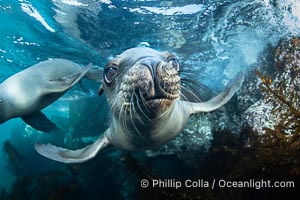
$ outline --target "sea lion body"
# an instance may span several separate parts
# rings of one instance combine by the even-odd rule
[[[111,145],[120,149],[128,151],[135,151],[139,150],[155,148],[160,146],[166,143],[175,137],[182,129],[186,123],[188,119],[188,114],[180,105],[180,101],[174,103],[174,104],[168,113],[161,117],[148,122],[144,118],[144,124],[135,123],[135,126],[138,127],[139,131],[137,131],[133,124],[128,123],[127,128],[128,130],[119,122],[114,117],[110,127],[110,131],[106,132],[105,136],[110,142]],[[113,134],[118,133],[120,134]]]
[[[39,130],[47,131],[55,126],[39,111],[52,103],[60,97],[83,77],[87,73],[91,66],[83,68],[73,62],[62,59],[54,59],[39,63],[20,72],[10,77],[0,84],[0,123],[3,123],[11,118],[22,117],[23,120]],[[42,127],[44,121],[49,127],[45,129]],[[39,127],[38,122],[33,122],[40,119],[41,128]]]
[[[100,94],[105,93],[112,115],[110,127],[100,136],[98,140],[84,148],[77,150],[71,150],[65,149],[49,144],[45,145],[36,143],[35,147],[38,152],[46,157],[60,162],[71,163],[77,163],[84,162],[94,157],[100,151],[109,146],[114,146],[123,150],[132,151],[158,147],[166,143],[175,137],[183,128],[191,114],[201,112],[209,112],[219,108],[229,101],[240,86],[243,80],[243,75],[240,73],[227,85],[223,91],[213,98],[205,102],[190,102],[182,95],[187,93],[185,86],[181,84],[180,77],[180,68],[175,55],[165,52],[157,51],[151,48],[139,47],[127,50],[108,63],[103,70],[103,81],[99,91]]]

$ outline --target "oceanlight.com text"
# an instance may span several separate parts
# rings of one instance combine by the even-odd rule
[[[144,179],[140,182],[142,188],[171,188],[178,189],[183,187],[188,188],[209,188],[213,189],[217,187],[220,188],[253,188],[258,190],[264,188],[295,188],[295,182],[293,181],[279,181],[263,180],[265,179],[258,180],[252,179],[240,181],[236,180],[212,179],[214,180],[209,181],[202,179],[193,180],[189,179],[185,180],[167,179],[154,179],[150,180]]]

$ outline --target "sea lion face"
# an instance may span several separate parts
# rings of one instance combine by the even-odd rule
[[[126,51],[108,63],[104,69],[104,75],[103,73],[104,83],[103,88],[105,92],[112,111],[116,116],[127,113],[136,114],[150,118],[154,118],[161,115],[163,113],[174,104],[175,99],[179,98],[180,90],[180,78],[178,74],[179,70],[179,65],[175,56],[166,52],[161,52],[148,48],[143,47],[141,48],[133,48]]]

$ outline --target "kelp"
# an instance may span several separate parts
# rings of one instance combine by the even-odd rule
[[[3,144],[3,151],[7,156],[7,164],[6,168],[13,174],[18,177],[22,176],[24,173],[24,169],[21,169],[24,163],[23,162],[23,157],[14,146],[11,142],[7,140]]]
[[[257,76],[262,80],[260,87],[261,90],[264,94],[266,103],[271,104],[272,108],[272,112],[270,113],[277,115],[278,123],[272,128],[264,128],[267,134],[265,134],[265,139],[273,140],[273,141],[277,140],[285,142],[294,147],[299,149],[300,135],[300,122],[299,93],[294,88],[288,87],[284,80],[280,80],[279,82],[272,86],[272,79],[268,76],[263,76],[260,72],[256,71]]]
[[[273,136],[277,136],[280,138],[279,132],[287,135],[292,133],[292,137],[299,137],[300,129],[300,120],[299,95],[298,91],[288,85],[285,80],[281,80],[273,84],[272,78],[268,75],[264,76],[258,71],[256,71],[257,76],[261,79],[261,83],[259,87],[264,95],[264,101],[268,104],[272,106],[271,114],[276,115],[278,120],[277,125],[275,125],[274,129],[266,128],[264,129],[268,132],[278,133]]]

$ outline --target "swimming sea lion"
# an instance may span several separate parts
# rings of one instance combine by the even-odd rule
[[[86,76],[91,68],[91,64],[83,68],[79,65],[70,61],[62,59],[54,59],[42,62],[41,62],[22,71],[10,77],[0,84],[0,123],[3,123],[8,120],[13,118],[20,117],[28,124],[38,130],[48,132],[54,128],[55,124],[50,121],[40,110],[52,103],[64,94],[69,89],[79,81],[80,81],[82,77]]]
[[[84,148],[77,150],[71,150],[65,149],[48,144],[36,144],[35,147],[38,152],[46,157],[60,162],[69,163],[77,163],[84,162],[94,157],[100,151],[109,146],[114,146],[121,149],[129,151],[133,151],[157,147],[166,143],[176,136],[183,128],[191,114],[201,112],[209,112],[219,108],[229,101],[240,86],[243,80],[243,74],[239,73],[226,87],[223,91],[213,98],[206,102],[196,103],[183,100],[182,94],[182,90],[185,89],[180,83],[180,68],[176,57],[170,53],[157,51],[150,48],[140,47],[127,50],[107,64],[103,72],[103,82],[100,88],[100,93],[104,92],[112,114],[112,118],[110,126],[99,138],[96,142]]]

